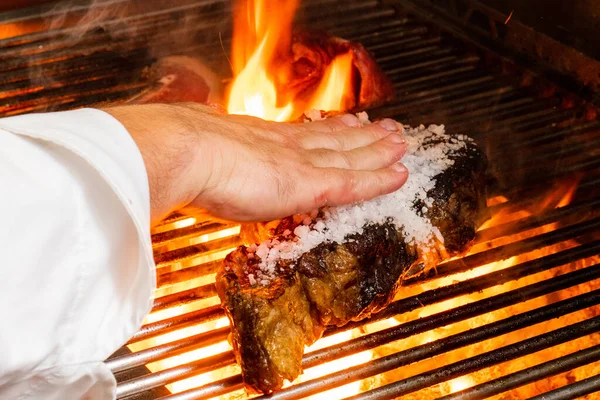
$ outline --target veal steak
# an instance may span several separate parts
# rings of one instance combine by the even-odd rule
[[[217,290],[232,326],[231,341],[248,391],[270,393],[282,387],[285,379],[292,381],[302,373],[302,358],[305,346],[314,343],[328,326],[338,326],[365,318],[383,308],[392,300],[404,278],[428,270],[450,256],[466,251],[474,238],[476,230],[485,218],[486,157],[474,142],[466,136],[445,134],[443,126],[420,127],[406,130],[409,147],[403,161],[411,173],[407,182],[398,192],[359,204],[319,210],[310,215],[293,216],[271,224],[270,238],[260,244],[240,247],[228,255],[217,274]]]

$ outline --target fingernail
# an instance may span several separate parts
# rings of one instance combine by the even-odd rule
[[[397,134],[393,134],[389,135],[389,140],[394,143],[406,143],[406,139],[401,136]]]
[[[398,122],[396,122],[398,131],[399,131],[399,134],[402,135],[404,133],[403,124],[402,124]]]
[[[359,127],[360,123],[359,119],[355,116],[351,114],[346,114],[341,117],[341,121],[347,126],[352,127]]]
[[[394,164],[393,163],[392,168],[396,171],[402,173],[407,173],[408,171],[406,167],[401,163],[398,162]]]
[[[379,121],[378,124],[382,126],[384,128],[391,131],[397,131],[399,127],[398,128],[398,124],[394,120],[385,118]]]

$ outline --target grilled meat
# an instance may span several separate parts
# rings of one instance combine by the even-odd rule
[[[361,44],[352,42],[321,32],[296,32],[292,38],[292,67],[293,73],[283,84],[289,92],[296,93],[296,97],[301,97],[304,93],[309,92],[317,86],[322,79],[328,66],[336,56],[348,53],[352,55],[354,89],[355,95],[346,106],[346,110],[359,111],[374,107],[393,99],[395,95],[393,85],[389,79],[376,63],[368,52]]]
[[[399,205],[414,210],[415,214],[430,221],[432,230],[439,230],[437,234],[429,235],[428,244],[409,238],[411,229],[399,226],[399,222],[392,217],[364,225],[361,230],[347,235],[340,241],[325,241],[300,255],[297,259],[280,258],[272,269],[274,278],[264,280],[264,261],[267,256],[260,248],[243,246],[227,256],[217,275],[217,290],[232,325],[231,341],[248,390],[256,392],[269,393],[282,387],[284,379],[293,380],[301,373],[304,346],[314,343],[328,326],[341,326],[349,322],[363,319],[385,307],[392,299],[404,279],[428,270],[447,257],[467,250],[475,235],[475,231],[485,218],[485,180],[486,158],[472,141],[466,139],[464,145],[446,156],[451,160],[441,172],[435,175],[433,186],[422,196]],[[297,240],[294,232],[300,232],[305,217],[290,217],[278,222],[271,232],[274,243]],[[432,133],[419,143],[424,148],[432,148],[444,141],[452,140],[447,135]],[[323,210],[315,220],[321,218],[326,227],[328,223]],[[420,161],[424,163],[437,161],[425,159]],[[310,223],[318,230],[317,223]]]
[[[146,70],[144,74],[147,81],[152,85],[148,88],[128,101],[138,104],[157,103],[192,102],[218,104],[222,104],[222,83],[215,73],[197,58],[182,56],[170,56],[161,59]]]

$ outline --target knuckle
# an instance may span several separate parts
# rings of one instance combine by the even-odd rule
[[[318,208],[321,207],[326,206],[328,202],[328,192],[325,190],[318,190],[313,193],[313,202],[314,206]]]
[[[336,150],[344,150],[346,147],[346,141],[344,136],[338,135],[329,135],[330,139],[333,146]]]
[[[342,167],[349,168],[353,168],[355,167],[355,163],[352,156],[349,153],[345,152],[341,152],[339,153],[338,153],[340,161]]]
[[[358,186],[357,181],[355,174],[350,173],[346,173],[343,180],[342,187],[342,193],[350,197],[353,197],[355,193],[357,186]]]
[[[288,199],[293,197],[296,189],[296,185],[295,180],[290,177],[288,173],[280,171],[274,171],[271,175],[271,180],[275,187],[276,194],[280,200]]]

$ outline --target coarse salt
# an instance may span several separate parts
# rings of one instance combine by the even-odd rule
[[[429,246],[435,239],[443,241],[441,233],[424,214],[433,204],[433,200],[427,197],[427,192],[435,186],[435,177],[452,165],[454,161],[448,156],[464,147],[469,139],[465,134],[452,137],[446,134],[444,125],[431,125],[427,127],[421,125],[415,128],[404,126],[404,133],[408,146],[402,162],[410,172],[407,182],[397,191],[371,200],[344,206],[324,208],[319,219],[316,212],[311,213],[310,217],[304,217],[302,223],[293,230],[294,239],[283,241],[272,239],[265,241],[253,249],[255,253],[260,259],[256,272],[258,279],[252,275],[252,281],[267,285],[277,274],[276,267],[278,262],[284,260],[295,261],[302,255],[323,243],[344,243],[349,235],[361,234],[365,226],[372,224],[381,224],[390,220],[397,228],[402,230],[405,240],[423,246]],[[367,113],[358,113],[358,118],[364,125],[368,120]],[[420,201],[426,205],[417,208],[414,204]],[[434,143],[423,145],[433,139]]]

